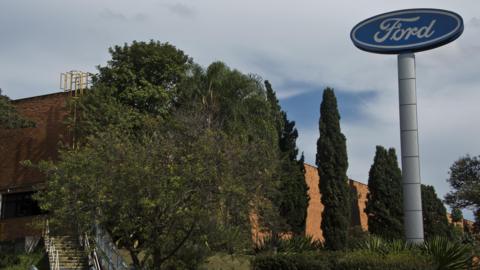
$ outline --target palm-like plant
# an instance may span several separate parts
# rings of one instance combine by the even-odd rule
[[[290,253],[300,253],[302,252],[318,250],[323,248],[322,242],[318,240],[314,240],[311,236],[293,236],[289,238],[282,238],[278,236],[272,236],[270,237],[265,237],[261,242],[257,244],[254,248],[255,253],[258,253],[272,251]]]
[[[398,239],[394,240],[385,240],[382,238],[375,236],[371,236],[365,241],[353,248],[355,249],[366,250],[366,251],[378,253],[384,255],[394,253],[399,253],[410,250],[416,248],[416,246],[407,243],[403,240]]]
[[[450,241],[446,238],[440,237],[435,237],[430,240],[425,242],[423,249],[426,254],[432,257],[432,258],[437,264],[439,270],[456,270],[469,269],[472,265],[472,258],[470,246],[457,242]]]

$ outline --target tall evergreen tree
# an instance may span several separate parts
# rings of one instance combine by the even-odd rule
[[[377,146],[373,164],[370,169],[368,182],[369,190],[368,199],[365,210],[368,216],[368,220],[369,232],[389,239],[401,238],[403,234],[402,191],[401,178],[401,172],[397,160],[395,151],[392,147],[387,151],[383,146]]]
[[[271,114],[276,124],[278,134],[281,163],[280,170],[278,176],[280,180],[279,193],[275,201],[281,216],[288,225],[288,229],[295,234],[302,234],[305,230],[305,224],[309,199],[308,193],[308,187],[305,181],[304,159],[303,154],[298,160],[298,149],[296,145],[296,141],[298,137],[298,132],[295,126],[295,122],[288,120],[286,112],[282,111],[277,98],[270,83],[265,80],[267,99],[271,109]]]
[[[325,240],[325,246],[330,249],[337,250],[346,248],[348,228],[349,228],[351,211],[350,191],[346,172],[348,167],[348,163],[346,145],[346,137],[341,133],[340,124],[340,117],[337,106],[337,101],[333,89],[327,87],[323,93],[323,98],[320,109],[320,115],[319,126],[320,136],[317,142],[317,148],[316,161],[320,178],[319,187],[322,195],[321,200],[324,206],[324,210],[322,214],[322,222],[321,226]]]
[[[428,239],[434,236],[438,236],[449,237],[451,232],[448,222],[446,209],[442,202],[438,197],[433,186],[425,185],[422,184],[421,188],[423,217],[425,238]]]

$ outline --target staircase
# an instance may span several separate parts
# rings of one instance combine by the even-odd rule
[[[78,237],[68,236],[58,236],[54,238],[56,248],[58,251],[58,262],[60,270],[84,270],[88,269],[88,260],[86,255],[79,243]]]
[[[68,235],[64,234],[60,235],[52,235],[49,230],[48,221],[46,223],[44,234],[44,239],[46,250],[48,254],[49,262],[51,270],[89,270],[88,257],[86,253],[80,244],[79,237],[72,235]]]
[[[95,233],[90,241],[87,234],[83,234],[81,238],[72,234],[63,232],[54,234],[50,233],[47,219],[43,236],[51,270],[87,270],[91,269],[98,270],[104,269],[113,270],[127,270],[134,269],[125,262],[115,246],[109,234],[101,229],[97,224],[95,227]],[[90,243],[96,243],[92,248]],[[71,232],[72,230],[67,230]]]

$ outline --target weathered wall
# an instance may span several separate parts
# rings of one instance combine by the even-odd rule
[[[68,113],[66,94],[62,92],[53,94],[16,100],[13,103],[20,114],[36,123],[35,128],[13,129],[0,129],[0,193],[19,192],[32,190],[34,185],[43,183],[44,179],[41,173],[35,169],[23,167],[20,162],[24,160],[30,160],[35,163],[41,160],[55,160],[58,156],[58,146],[61,141],[66,142],[68,136],[64,122],[65,118]],[[33,225],[35,217],[22,217],[20,218],[15,218],[0,220],[0,240],[13,240],[27,236],[41,235],[41,230]]]
[[[23,167],[20,162],[24,160],[30,160],[33,162],[37,162],[41,160],[56,159],[58,154],[58,146],[59,142],[67,138],[66,129],[64,122],[65,117],[68,112],[66,105],[66,93],[56,93],[48,95],[17,100],[13,102],[20,114],[36,123],[36,127],[32,128],[0,130],[0,192],[5,193],[8,189],[12,192],[30,189],[33,184],[41,183],[44,180],[42,176],[37,170]]]
[[[24,217],[0,220],[0,241],[9,241],[16,240],[22,238],[26,236],[38,236],[42,235],[42,226],[41,217],[40,216],[36,217]]]

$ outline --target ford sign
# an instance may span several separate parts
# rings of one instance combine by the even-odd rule
[[[355,46],[363,50],[376,53],[391,54],[410,53],[427,50],[441,46],[454,40],[462,34],[464,28],[462,17],[453,12],[437,9],[407,9],[381,14],[362,21],[353,28],[350,34],[352,40]]]

